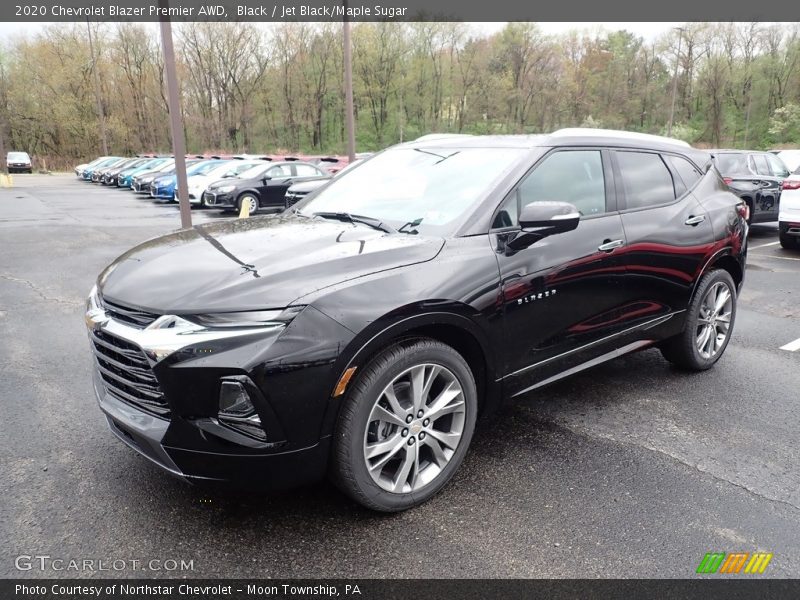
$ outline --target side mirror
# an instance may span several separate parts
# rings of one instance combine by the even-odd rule
[[[548,236],[571,231],[577,228],[580,220],[580,213],[574,205],[563,202],[537,202],[523,206],[519,219],[521,230],[512,239],[507,242],[507,247],[515,251],[523,249]]]
[[[271,177],[267,175],[263,175],[261,181],[262,179],[262,183],[266,184],[267,182],[271,180]]]

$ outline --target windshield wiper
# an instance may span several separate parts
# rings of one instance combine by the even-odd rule
[[[441,159],[432,164],[436,165],[460,153],[460,151],[456,151],[448,155],[443,155],[430,151],[425,150],[420,148],[413,148],[415,151],[433,156]]]
[[[388,225],[377,219],[359,215],[355,215],[345,212],[315,212],[313,216],[322,218],[349,222],[353,224],[360,223],[368,226],[374,229],[389,233],[398,233],[395,229]]]

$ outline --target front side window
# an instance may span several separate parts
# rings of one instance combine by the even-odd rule
[[[266,175],[273,179],[278,178],[284,178],[291,177],[291,167],[288,165],[279,165],[269,169],[266,173]]]
[[[597,150],[566,150],[556,152],[550,155],[529,174],[522,181],[500,209],[494,220],[493,227],[497,228],[519,226],[519,215],[523,207],[535,202],[550,201],[566,202],[574,205],[583,217],[604,213],[606,209],[605,182],[601,152]]]
[[[413,230],[428,234],[441,235],[452,231],[457,222],[477,206],[507,173],[518,167],[529,149],[517,148],[431,147],[401,147],[390,149],[364,161],[358,168],[339,175],[315,195],[297,205],[300,213],[309,216],[323,212],[341,212],[378,219],[397,229],[414,222]]]
[[[324,174],[315,167],[311,165],[305,164],[296,164],[295,167],[297,177],[310,177],[321,176]]]
[[[625,193],[626,209],[632,209],[643,208],[666,204],[674,201],[676,197],[672,176],[660,155],[655,153],[618,151],[616,155]]]

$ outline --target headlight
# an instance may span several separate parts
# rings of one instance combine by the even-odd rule
[[[220,193],[228,193],[234,190],[236,186],[232,185],[224,185],[219,187],[213,188],[213,190],[212,191]]]
[[[219,329],[264,327],[283,326],[290,322],[305,306],[297,306],[281,310],[250,311],[244,312],[217,313],[187,316],[186,319],[209,329]]]

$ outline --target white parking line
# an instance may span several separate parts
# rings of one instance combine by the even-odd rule
[[[795,261],[800,261],[800,258],[792,257],[780,256],[765,254],[750,253],[748,256],[763,257],[763,258],[774,259],[786,260]]]
[[[752,250],[765,247],[774,246],[780,244],[779,240],[774,242],[768,243],[767,243],[755,246],[751,246],[750,249]]]
[[[800,350],[800,338],[797,339],[781,347],[780,349],[792,352],[799,350]]]

